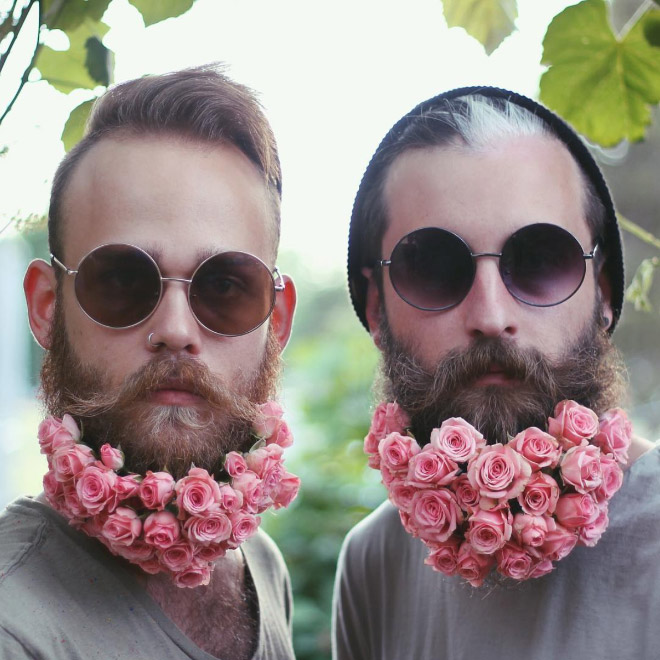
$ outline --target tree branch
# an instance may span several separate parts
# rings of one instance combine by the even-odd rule
[[[5,38],[8,33],[14,29],[13,22],[13,16],[18,0],[13,0],[12,6],[7,13],[6,17],[3,21],[3,23],[0,27],[0,42]]]
[[[29,75],[36,61],[40,48],[40,33],[42,21],[42,4],[37,0],[30,0],[29,6],[23,12],[27,17],[27,14],[36,1],[38,5],[38,19],[37,36],[35,46],[32,57],[21,78],[19,87],[0,118],[0,125],[12,108],[24,86],[27,83]],[[11,46],[16,42],[14,38],[6,54],[11,50]],[[22,15],[21,27],[25,19]]]
[[[660,239],[659,239],[651,233],[646,230],[635,223],[627,219],[620,214],[617,214],[618,221],[622,228],[646,243],[660,250]]]
[[[13,33],[13,37],[5,53],[0,56],[0,72],[1,72],[18,38],[20,32],[27,18],[32,7],[37,0],[29,0],[28,4],[22,11],[18,21],[12,31]]]

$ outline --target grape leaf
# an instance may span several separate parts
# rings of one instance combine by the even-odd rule
[[[130,3],[139,11],[143,18],[146,27],[169,18],[178,16],[186,12],[192,7],[194,0],[158,0],[158,3],[153,0],[129,0]]]

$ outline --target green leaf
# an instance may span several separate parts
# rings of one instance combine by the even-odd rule
[[[109,4],[110,0],[46,0],[43,5],[43,15],[46,26],[50,29],[60,29],[67,33],[79,27],[84,21],[89,20],[93,22],[99,22],[102,18]]]
[[[443,4],[444,16],[449,27],[463,27],[469,35],[478,40],[483,46],[489,56],[515,28],[515,20],[517,16],[517,7],[516,0],[444,0]]]
[[[40,72],[42,77],[61,92],[68,93],[75,89],[82,88],[93,89],[100,83],[90,73],[86,65],[88,58],[88,42],[90,38],[96,38],[99,42],[109,28],[105,23],[85,20],[74,30],[67,32],[71,46],[65,51],[56,51],[46,46],[42,48],[38,56],[35,66]],[[108,55],[112,51],[106,51],[107,62],[112,62],[112,58]],[[111,70],[108,77],[112,79]]]
[[[626,300],[633,303],[636,310],[648,312],[652,312],[652,306],[648,296],[653,282],[653,278],[655,270],[660,267],[660,260],[657,256],[642,261],[637,270],[630,285],[626,291]]]
[[[642,18],[643,24],[642,28],[644,36],[649,44],[650,45],[656,47],[660,47],[660,11],[655,11],[647,14]],[[658,1],[660,4],[660,0],[656,0]]]
[[[66,151],[69,151],[83,137],[85,126],[93,104],[94,100],[89,100],[82,103],[72,110],[65,124],[61,137],[63,143]]]
[[[660,11],[652,10],[621,41],[616,37],[608,20],[605,0],[585,0],[559,13],[551,23],[545,35],[542,63],[551,66],[541,77],[540,96],[542,101],[561,115],[589,139],[604,146],[612,146],[624,139],[634,141],[641,140],[651,119],[650,106],[660,102],[660,49],[650,45],[644,35],[644,26],[649,17],[656,18]]]
[[[141,14],[146,27],[169,18],[176,17],[186,12],[192,7],[194,0],[160,0],[156,2],[153,0],[129,0],[130,4],[134,6]]]
[[[114,65],[114,60],[112,51],[107,48],[98,37],[92,36],[87,39],[85,46],[87,52],[85,60],[85,66],[91,78],[97,83],[107,87],[112,81]]]

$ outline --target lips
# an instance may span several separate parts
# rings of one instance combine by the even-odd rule
[[[149,393],[148,399],[153,402],[162,405],[192,405],[200,403],[203,399],[195,392],[195,388],[191,385],[182,381],[176,380],[170,380],[163,383]]]
[[[514,379],[503,367],[495,363],[482,375],[475,380],[475,386],[496,385],[509,385],[513,383]]]

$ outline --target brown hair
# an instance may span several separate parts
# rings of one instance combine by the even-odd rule
[[[55,174],[51,191],[48,226],[50,252],[63,259],[63,251],[61,227],[63,198],[72,175],[81,158],[99,141],[110,136],[121,135],[169,134],[196,141],[214,144],[229,144],[238,148],[261,172],[273,202],[275,248],[279,242],[280,226],[280,207],[282,187],[280,163],[273,132],[254,93],[250,89],[231,80],[213,64],[160,75],[152,75],[122,83],[111,88],[96,101],[92,110],[83,139],[64,157]]]

